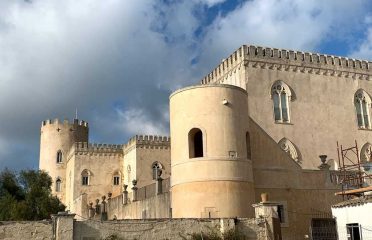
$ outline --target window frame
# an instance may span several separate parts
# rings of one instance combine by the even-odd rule
[[[275,123],[290,124],[291,122],[291,101],[293,100],[292,96],[292,92],[289,86],[281,80],[279,80],[274,82],[271,86],[271,96],[273,104],[273,115]]]
[[[188,133],[188,145],[189,155],[189,159],[198,158],[202,158],[206,156],[205,145],[205,133],[201,128],[195,127],[196,128],[192,128]],[[195,139],[197,134],[201,134],[200,139],[197,140],[201,140],[201,143],[198,144],[199,154],[197,154],[196,149],[196,144]]]
[[[56,163],[59,164],[63,163],[63,154],[61,150],[58,150],[57,152],[56,159]]]
[[[368,93],[364,90],[360,89],[355,92],[354,97],[354,105],[356,116],[356,122],[359,129],[364,130],[371,130],[372,127],[371,122],[371,99]]]
[[[56,179],[55,186],[55,191],[57,192],[61,192],[62,188],[62,181],[59,177]]]

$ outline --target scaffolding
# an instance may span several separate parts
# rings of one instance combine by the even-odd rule
[[[360,154],[357,142],[355,139],[355,146],[345,148],[337,142],[337,148],[339,169],[338,178],[338,183],[340,183],[342,187],[342,192],[337,193],[337,195],[342,195],[345,201],[345,197],[348,199],[353,196],[363,196],[366,191],[372,191],[371,187],[365,187],[366,180],[372,180],[372,175],[365,172],[362,168],[365,163],[360,161]],[[369,156],[368,157],[371,162],[372,158],[372,151],[371,146],[368,152]]]

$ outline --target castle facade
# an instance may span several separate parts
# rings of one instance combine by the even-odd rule
[[[155,183],[160,171],[163,179],[170,179],[169,200],[162,203],[170,212],[166,215],[159,214],[151,217],[197,218],[214,217],[253,217],[252,203],[259,202],[261,193],[268,193],[272,200],[280,203],[280,216],[283,235],[305,236],[313,219],[330,212],[331,205],[341,200],[333,195],[339,188],[337,177],[338,159],[336,145],[337,141],[346,146],[358,143],[361,150],[359,154],[362,161],[369,163],[372,138],[371,110],[372,78],[371,62],[340,57],[243,45],[201,80],[201,84],[177,90],[170,97],[170,137],[148,136],[135,136],[124,145],[90,144],[88,137],[88,124],[83,121],[43,121],[41,128],[40,168],[49,172],[53,179],[53,191],[67,206],[70,211],[83,213],[89,202],[94,202],[110,192],[113,198],[122,194],[124,185],[130,191]],[[116,214],[128,218],[140,218],[140,216]],[[149,204],[141,206],[150,213]]]

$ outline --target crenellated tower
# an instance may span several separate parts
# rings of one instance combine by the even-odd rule
[[[253,182],[252,164],[250,151],[247,92],[243,89],[235,86],[219,84],[220,85],[204,85],[194,86],[178,90],[170,96],[170,127],[172,143],[171,154],[171,168],[172,216],[176,218],[210,218],[249,217],[253,216],[252,206],[255,192]]]
[[[50,120],[43,121],[41,126],[40,149],[39,169],[44,170],[52,177],[52,193],[59,197],[65,203],[66,173],[67,156],[71,147],[72,147],[75,142],[88,142],[89,130],[87,122],[74,119],[72,123],[67,120],[60,121],[56,119],[52,121]]]

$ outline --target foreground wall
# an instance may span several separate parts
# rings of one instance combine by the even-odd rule
[[[95,220],[79,221],[74,220],[74,214],[62,213],[57,215],[52,215],[53,221],[4,222],[0,222],[0,239],[14,240],[25,239],[63,240],[84,239],[88,240],[115,239],[135,239],[139,240],[144,239],[170,239],[174,240],[181,239],[195,239],[203,234],[204,238],[209,235],[218,236],[229,233],[231,235],[236,233],[248,240],[279,240],[280,238],[274,238],[275,231],[271,229],[273,218],[247,219],[163,219],[141,220],[100,221]]]
[[[17,222],[0,222],[0,239],[14,240],[25,239],[31,239],[29,240],[38,239],[42,239],[44,240],[53,239],[53,228],[52,221],[19,221]]]
[[[90,221],[74,222],[74,239],[109,239],[114,236],[124,239],[154,239],[170,239],[174,240],[181,239],[191,239],[192,234],[213,233],[217,234],[235,229],[245,236],[247,240],[266,240],[266,226],[265,222],[259,223],[254,219],[245,219],[233,221],[234,219],[159,219],[155,220],[131,220],[109,221],[102,222],[96,221]]]

